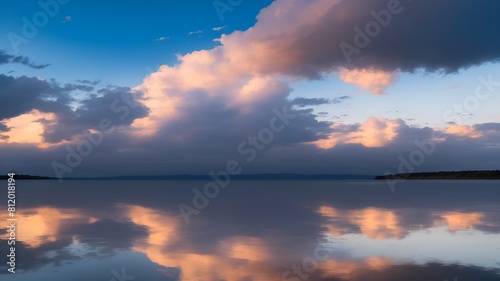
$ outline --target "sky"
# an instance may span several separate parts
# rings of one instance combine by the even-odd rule
[[[453,1],[371,0],[291,0],[259,1],[234,0],[198,1],[97,1],[42,0],[1,3],[0,13],[0,171],[60,177],[183,174],[207,174],[222,171],[238,173],[378,174],[403,172],[500,169],[500,37],[495,36],[500,28],[499,1],[486,0],[479,3],[468,0]]]

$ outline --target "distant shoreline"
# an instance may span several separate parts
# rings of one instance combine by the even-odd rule
[[[360,175],[338,174],[319,174],[315,175],[293,174],[250,174],[246,175],[234,175],[230,176],[230,180],[373,180],[374,176],[372,175]],[[152,176],[124,176],[102,177],[81,177],[65,178],[62,180],[180,180],[178,181],[192,180],[209,181],[214,180],[212,176],[208,175],[154,175]],[[52,177],[35,176],[25,175],[17,175],[16,173],[15,179],[30,180],[58,180],[58,178]],[[0,179],[7,179],[7,176],[0,176]]]
[[[331,174],[318,174],[314,175],[296,174],[259,174],[237,175],[230,176],[230,180],[267,180],[271,181],[276,180],[500,180],[500,170],[489,170],[487,171],[468,171],[432,172],[406,173],[376,176],[370,175]],[[215,180],[209,175],[154,175],[152,176],[124,176],[102,177],[82,177],[64,178],[64,180],[173,180],[184,181],[191,180],[195,181],[200,180]],[[52,177],[17,174],[13,177],[17,180],[58,180],[58,178]],[[0,180],[8,180],[8,175],[0,175]]]
[[[485,170],[483,171],[468,171],[432,172],[410,173],[395,174],[379,176],[375,177],[375,180],[495,180],[500,179],[500,170]]]
[[[14,179],[17,180],[53,180],[58,178],[54,178],[43,176],[24,175],[22,174],[15,174]],[[10,177],[7,175],[0,175],[0,180],[8,180]]]

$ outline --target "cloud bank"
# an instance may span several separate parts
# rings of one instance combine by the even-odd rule
[[[23,163],[32,163],[30,170],[52,174],[50,163],[64,159],[67,147],[76,146],[85,136],[81,132],[87,130],[93,134],[103,119],[108,119],[117,130],[105,133],[104,140],[72,175],[170,174],[181,173],[206,173],[219,168],[229,160],[243,158],[238,152],[239,144],[269,126],[276,110],[296,116],[281,133],[274,135],[272,143],[259,150],[259,158],[245,166],[244,173],[272,172],[325,173],[380,173],[398,166],[399,156],[415,148],[415,140],[429,139],[436,131],[446,137],[430,159],[417,168],[424,170],[447,169],[488,169],[499,165],[498,124],[480,124],[469,127],[452,124],[446,130],[410,127],[402,120],[372,116],[360,125],[319,121],[310,106],[341,102],[348,98],[326,99],[303,97],[290,100],[291,82],[302,79],[320,79],[326,74],[337,73],[342,81],[355,84],[374,94],[380,95],[395,82],[398,73],[417,71],[453,73],[472,66],[498,61],[500,54],[500,40],[495,32],[500,23],[496,13],[500,4],[492,0],[481,6],[471,1],[443,1],[319,0],[313,1],[277,0],[259,13],[256,25],[245,31],[236,31],[220,38],[221,45],[209,50],[201,50],[178,56],[178,64],[164,65],[133,89],[113,86],[103,86],[89,81],[63,85],[54,80],[47,81],[37,78],[0,75],[1,96],[11,101],[9,105],[0,105],[0,152],[15,163],[3,169],[20,169]],[[0,63],[20,63],[37,68],[29,59],[0,53]],[[380,24],[380,32],[360,47],[366,25]],[[360,49],[346,57],[343,42]]]

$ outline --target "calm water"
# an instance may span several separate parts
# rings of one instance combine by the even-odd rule
[[[0,280],[59,280],[63,281],[92,280],[114,281],[133,280],[206,280],[292,280],[419,280],[451,281],[456,280],[500,280],[500,181],[410,181],[397,185],[393,194],[384,181],[234,181],[209,202],[208,206],[191,217],[187,225],[178,208],[180,202],[193,207],[193,188],[202,189],[205,182],[145,181],[27,181],[18,183],[16,274],[8,274],[5,259],[7,253],[6,232],[2,230]],[[1,198],[6,196],[6,187]]]

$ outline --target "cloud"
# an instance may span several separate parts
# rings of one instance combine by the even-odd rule
[[[325,137],[313,142],[316,147],[323,149],[332,149],[338,146],[349,144],[359,144],[369,148],[396,146],[411,144],[418,140],[427,139],[431,138],[430,130],[439,135],[444,137],[440,140],[434,140],[436,145],[445,141],[450,146],[452,142],[455,145],[478,145],[482,147],[499,148],[499,146],[494,144],[494,139],[500,136],[500,123],[492,123],[478,124],[473,126],[461,125],[450,123],[448,127],[443,130],[432,130],[428,128],[411,128],[402,119],[390,119],[370,117],[362,124],[333,123],[330,127],[333,131]]]
[[[483,134],[482,133],[477,131],[473,126],[462,125],[458,125],[454,123],[451,123],[446,130],[446,134],[459,136],[463,137],[474,138],[478,138],[483,136]]]
[[[195,31],[192,31],[188,33],[188,35],[192,35],[201,34],[203,33],[203,30],[199,30]]]
[[[84,80],[77,80],[76,82],[80,83],[81,84],[88,84],[94,86],[98,85],[100,82],[100,80],[97,80],[93,81],[82,79]]]
[[[492,133],[500,132],[500,123],[485,123],[481,124],[478,124],[474,125],[474,127],[477,131],[481,132],[485,132]]]
[[[156,41],[163,41],[169,39],[169,37],[167,37],[161,36],[163,37],[159,37],[154,40]]]
[[[318,147],[324,149],[330,149],[339,144],[361,144],[366,147],[378,147],[385,146],[396,138],[399,134],[399,130],[402,126],[406,126],[402,120],[392,120],[381,118],[371,117],[364,123],[360,125],[348,125],[335,123],[331,125],[333,132],[329,134],[327,138],[319,140],[313,143]]]
[[[346,83],[354,83],[375,94],[381,94],[393,83],[397,73],[417,70],[450,72],[498,59],[500,52],[499,39],[492,35],[498,18],[492,7],[500,5],[493,1],[489,7],[464,1],[459,4],[450,0],[405,3],[403,14],[393,16],[391,23],[358,54],[353,55],[349,64],[339,46],[342,42],[353,42],[356,26],[363,27],[374,18],[370,12],[388,8],[385,0],[317,0],[313,1],[277,0],[259,13],[255,27],[221,36],[221,44],[210,50],[200,50],[178,56],[178,61],[172,65],[163,65],[133,89],[118,87],[99,87],[98,83],[82,80],[75,84],[61,84],[36,78],[0,75],[0,92],[11,104],[0,105],[0,152],[18,163],[30,163],[40,171],[52,172],[46,163],[64,158],[64,144],[74,143],[82,137],[80,131],[95,128],[103,118],[110,118],[118,129],[106,135],[106,141],[95,149],[75,175],[93,174],[115,175],[128,174],[203,173],[218,169],[230,159],[246,160],[237,152],[239,144],[268,127],[274,110],[280,110],[296,116],[259,155],[255,161],[245,166],[245,173],[270,172],[329,173],[333,172],[380,173],[398,166],[398,156],[403,152],[415,149],[415,140],[430,138],[435,129],[427,128],[412,128],[402,120],[371,117],[361,124],[337,123],[318,121],[312,109],[300,107],[329,103],[336,104],[348,100],[347,96],[328,99],[305,97],[290,100],[291,82],[302,79],[320,79],[325,73],[336,72]],[[449,169],[495,167],[499,164],[496,124],[472,127],[481,135],[474,136],[450,127],[442,146],[429,161],[418,169]],[[8,142],[15,139],[10,130],[21,130],[29,123],[34,123],[32,142]],[[116,101],[123,107],[123,95],[140,104],[126,111],[113,112],[110,106]],[[0,63],[12,63],[15,57],[0,53]],[[445,18],[442,12],[453,6],[456,11]],[[39,137],[47,145],[55,145],[44,150],[39,148]],[[478,18],[488,23],[480,28],[476,22]],[[31,61],[21,58],[16,62],[31,65]],[[464,10],[469,15],[465,18],[457,16]],[[190,34],[201,34],[201,29]]]
[[[331,103],[334,104],[338,104],[350,99],[352,99],[352,97],[348,96],[340,96],[342,97],[338,97],[331,100]]]
[[[4,122],[0,122],[0,132],[5,132],[9,131],[9,128],[5,124]]]
[[[200,132],[206,132],[220,124],[237,125],[236,121],[249,124],[248,130],[258,130],[264,120],[257,120],[254,115],[268,116],[273,107],[280,108],[284,106],[311,120],[315,120],[313,115],[307,111],[294,111],[292,105],[319,104],[327,101],[318,99],[287,101],[290,89],[283,76],[317,77],[325,71],[339,71],[341,78],[348,83],[355,83],[376,94],[382,94],[384,89],[394,82],[394,74],[390,72],[400,69],[410,71],[423,66],[407,67],[400,65],[395,68],[383,63],[372,69],[370,64],[362,65],[358,68],[346,68],[343,55],[337,44],[352,36],[353,27],[371,18],[370,9],[386,8],[386,1],[373,1],[359,0],[354,2],[342,0],[331,1],[323,0],[309,2],[277,0],[259,13],[255,26],[248,30],[234,32],[221,38],[222,45],[210,50],[197,51],[178,57],[178,64],[171,66],[164,65],[134,89],[144,94],[139,100],[149,108],[149,115],[133,120],[132,127],[136,136],[151,137],[175,132],[176,138],[184,141],[188,139],[195,143],[203,138]],[[372,147],[382,146],[394,139],[402,122],[372,118],[359,127],[359,131],[340,137],[348,143],[357,143]],[[325,141],[326,135],[332,136],[338,128],[331,128],[328,124],[316,121],[313,127],[295,128],[299,131],[308,132],[301,138],[296,131],[289,143],[294,143],[298,140]],[[405,17],[394,17],[393,21],[400,20],[393,28],[406,24]],[[411,11],[424,12],[417,3]],[[404,34],[399,33],[389,36],[397,42],[394,36]],[[200,30],[188,34],[199,34],[204,31]],[[430,20],[442,21],[441,16]],[[336,142],[337,137],[332,137],[332,144]],[[385,55],[395,55],[396,50]],[[382,34],[380,40],[387,40]],[[223,132],[219,137],[227,135]],[[335,43],[335,49],[330,45]]]
[[[324,98],[309,98],[299,97],[294,99],[291,102],[291,104],[296,106],[298,107],[302,107],[327,104],[333,103],[328,99]]]
[[[328,124],[316,121],[314,116],[309,112],[293,109],[291,104],[287,97],[291,91],[287,84],[279,79],[272,77],[249,77],[218,79],[218,70],[206,71],[201,57],[192,66],[188,63],[173,67],[163,66],[160,71],[151,75],[137,90],[143,92],[145,96],[140,100],[151,110],[149,115],[134,122],[131,127],[136,130],[136,134],[153,138],[162,138],[164,143],[168,140],[182,141],[183,145],[195,150],[204,149],[214,146],[220,149],[218,139],[235,146],[248,137],[249,132],[257,132],[268,125],[269,121],[273,116],[273,109],[281,110],[285,108],[287,112],[298,115],[291,126],[289,134],[285,133],[278,135],[274,143],[285,142],[294,143],[301,141],[316,139],[316,134],[328,129]],[[205,143],[204,147],[200,147],[199,143]],[[159,137],[165,133],[169,136]],[[220,144],[225,147],[228,145]]]
[[[12,63],[16,63],[24,65],[34,69],[43,69],[51,65],[49,64],[38,64],[34,63],[27,57],[10,55],[4,51],[0,50],[0,65],[5,64]]]
[[[343,81],[347,83],[355,84],[362,88],[362,89],[367,90],[374,94],[379,95],[383,95],[386,88],[394,84],[396,73],[372,69],[354,69],[350,70],[346,68],[341,68],[339,72],[339,78]]]
[[[439,1],[401,2],[402,10],[400,14],[393,14],[387,27],[381,28],[379,35],[369,39],[369,43],[347,59],[339,45],[344,42],[355,46],[357,35],[354,28],[359,27],[362,31],[369,22],[376,22],[371,11],[379,12],[387,9],[388,0],[320,0],[303,2],[298,0],[285,1],[279,0],[259,12],[257,23],[249,30],[222,36],[222,43],[228,50],[228,56],[249,72],[268,73],[282,73],[288,75],[307,77],[317,77],[326,72],[336,71],[341,68],[356,69],[375,69],[390,72],[395,71],[410,72],[420,69],[431,72],[438,71],[451,72],[492,61],[497,61],[500,57],[500,38],[493,36],[500,21],[494,12],[496,8],[500,8],[500,3],[490,1],[488,5],[478,5],[466,0],[457,2],[451,0]],[[238,56],[235,51],[245,49],[245,56]],[[465,13],[469,16],[465,20],[461,15]],[[449,7],[455,7],[452,12]]]
[[[52,113],[43,113],[38,110],[33,110],[15,117],[3,120],[4,126],[8,128],[4,134],[0,132],[0,136],[4,138],[0,142],[11,143],[36,143],[38,146],[43,148],[49,146],[44,141],[43,136],[45,125],[55,125],[56,121],[56,116]]]
[[[81,135],[81,130],[98,127],[101,119],[108,118],[117,126],[129,126],[135,118],[143,117],[147,114],[147,110],[142,104],[136,104],[134,108],[124,109],[124,100],[134,101],[129,88],[111,87],[95,90],[93,86],[74,84],[61,85],[56,82],[22,76],[17,78],[0,74],[0,95],[11,102],[0,105],[0,119],[3,131],[0,135],[2,139],[0,143],[29,143],[36,144],[40,147],[45,147],[55,144],[64,143],[71,140],[76,136]],[[87,97],[78,99],[74,98],[74,92],[82,91],[86,93]],[[125,112],[129,112],[126,117],[122,118]]]
[[[215,31],[221,31],[223,29],[227,28],[227,26],[221,26],[217,27],[213,27],[212,30]]]
[[[72,21],[72,16],[65,16],[65,18],[60,22],[63,23],[67,23]]]
[[[0,92],[3,98],[10,101],[10,104],[6,103],[2,103],[0,106],[0,120],[15,117],[40,107],[43,111],[50,112],[49,107],[56,107],[62,110],[63,109],[68,108],[64,105],[74,100],[71,97],[64,94],[64,89],[57,84],[37,78],[31,78],[24,76],[16,78],[12,77],[13,76],[0,75]],[[54,101],[60,101],[58,103]]]

